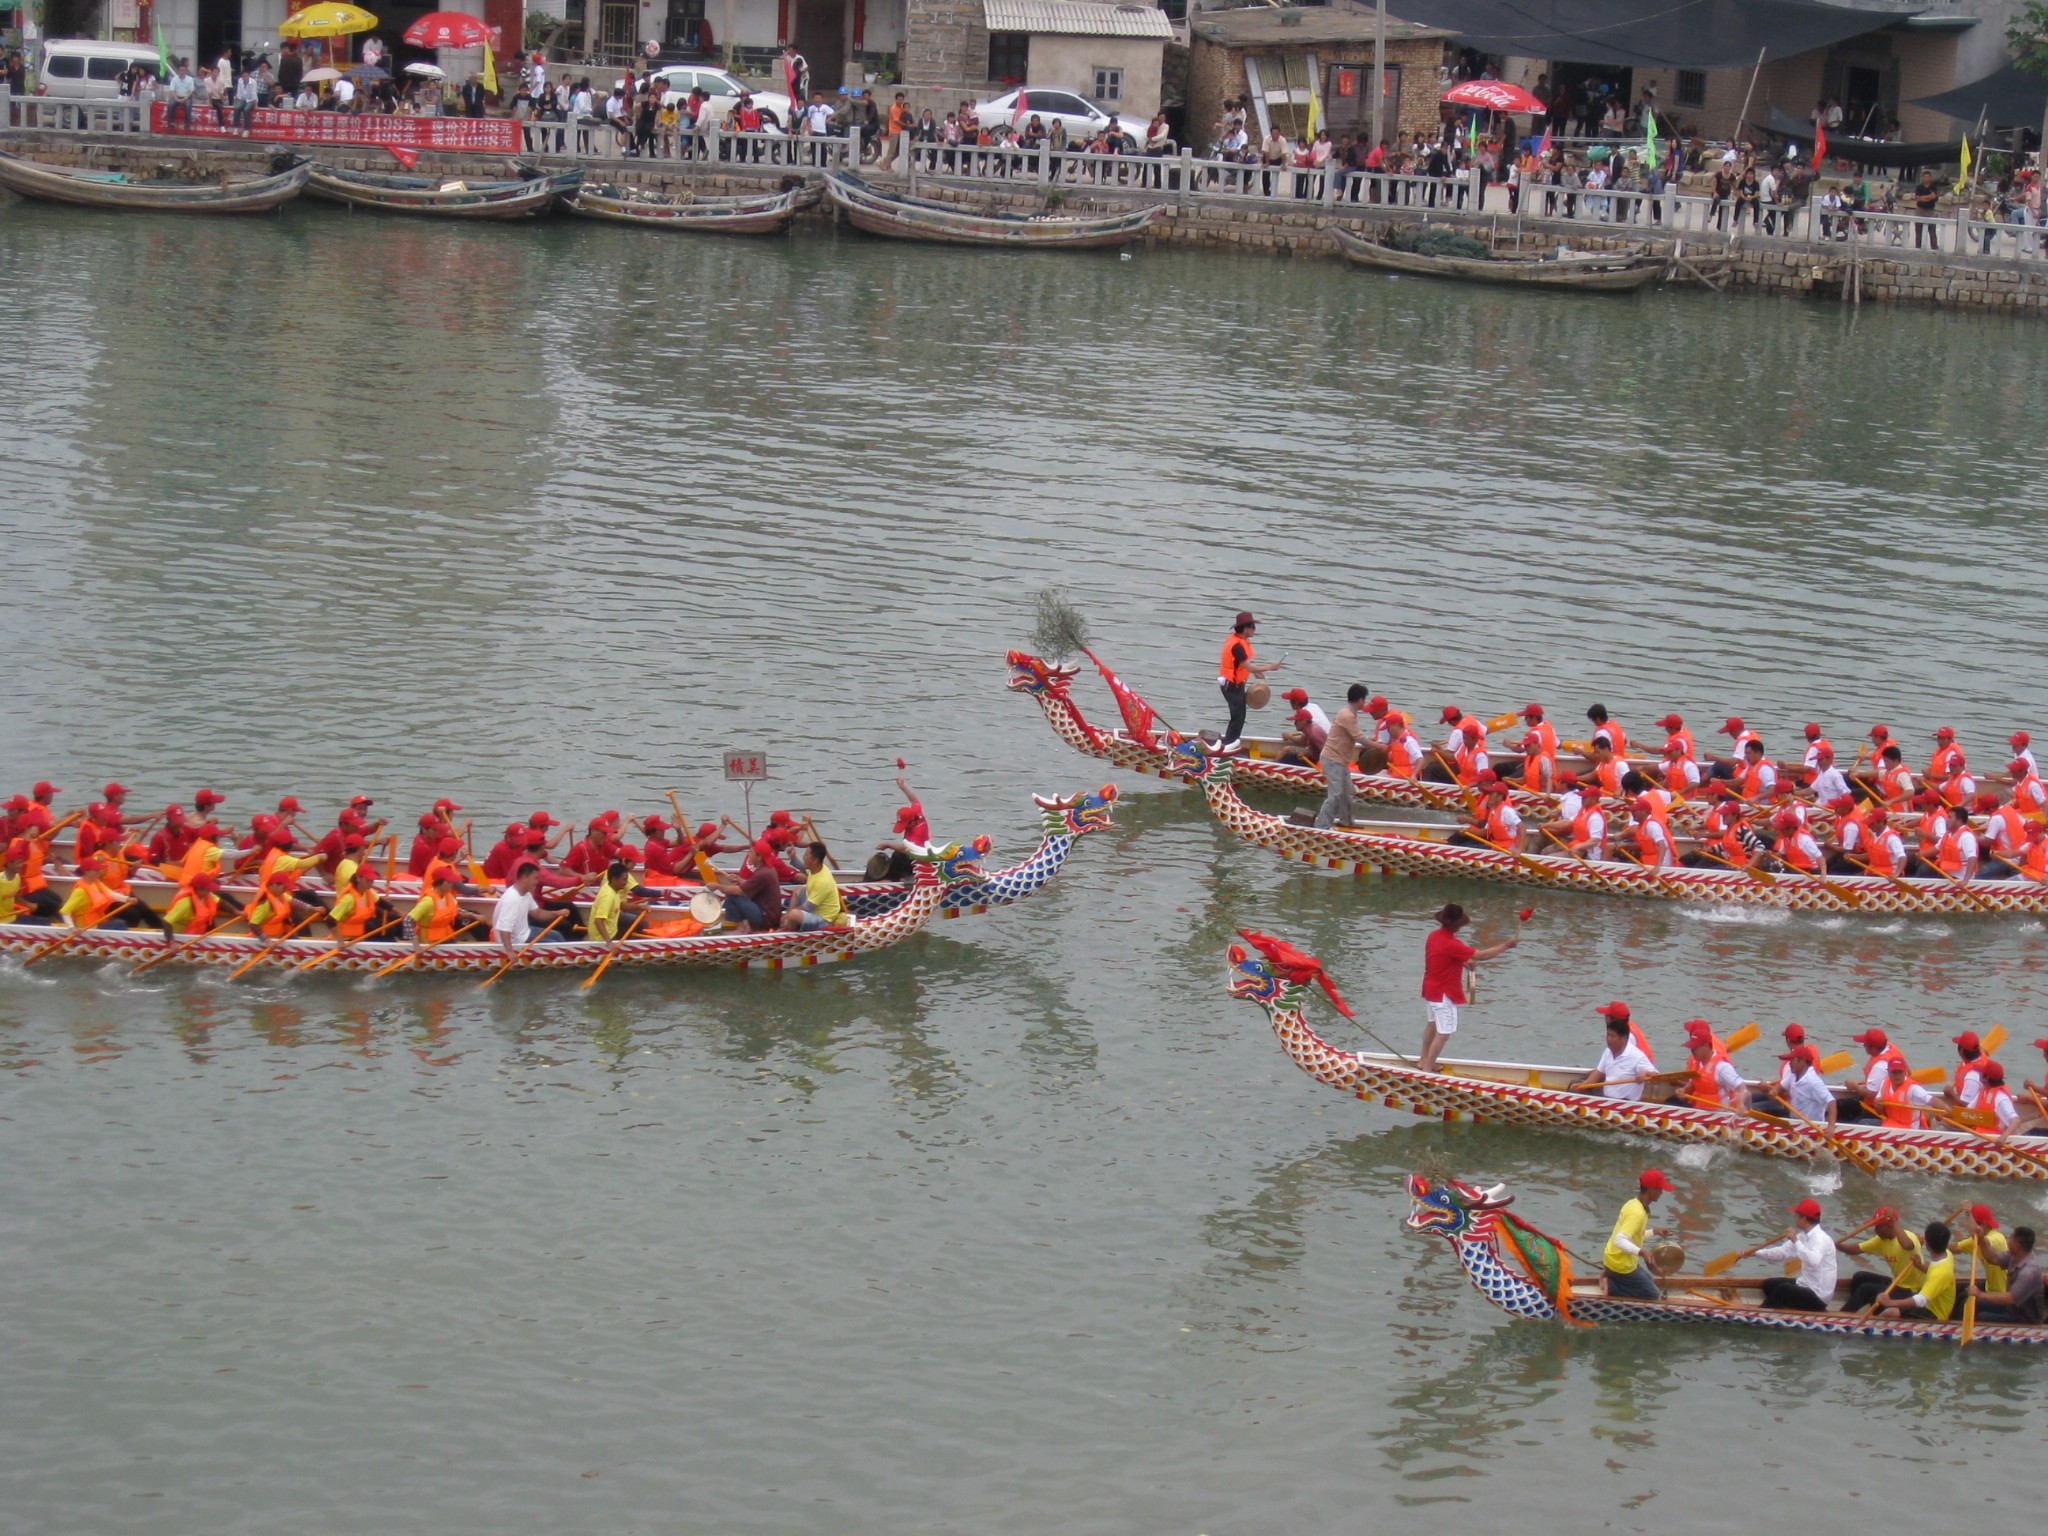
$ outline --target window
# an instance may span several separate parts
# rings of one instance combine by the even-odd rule
[[[1123,72],[1121,68],[1096,67],[1094,71],[1094,97],[1098,103],[1106,105],[1121,102],[1121,88]]]
[[[1676,103],[1681,106],[1700,108],[1706,105],[1706,73],[1702,70],[1681,70],[1677,72]]]
[[[52,55],[45,60],[45,73],[52,77],[72,79],[82,78],[84,73],[84,62],[81,57],[69,55]]]
[[[989,38],[988,79],[993,82],[1019,85],[1028,78],[1030,34],[1017,32],[991,32]]]
[[[1031,95],[1035,110],[1052,112],[1064,115],[1085,118],[1091,116],[1088,104],[1070,93],[1058,92],[1043,93],[1034,91]]]
[[[87,78],[96,81],[118,81],[129,67],[129,61],[116,58],[93,57],[87,61]]]

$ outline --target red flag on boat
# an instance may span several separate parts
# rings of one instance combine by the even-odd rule
[[[415,168],[419,155],[418,150],[391,145],[386,145],[389,151],[402,167],[409,170]]]
[[[1265,957],[1275,974],[1285,981],[1298,984],[1312,982],[1320,987],[1340,1014],[1348,1018],[1355,1017],[1351,1008],[1345,1003],[1319,961],[1284,941],[1258,931],[1240,929],[1239,934]]]
[[[1083,650],[1097,667],[1118,705],[1131,739],[1150,750],[1161,750],[1161,744],[1151,730],[1158,714],[1151,705],[1136,693],[1089,651]]]
[[[1815,124],[1816,130],[1813,154],[1814,166],[1817,171],[1823,166],[1827,152],[1827,142],[1824,123],[1817,119]]]

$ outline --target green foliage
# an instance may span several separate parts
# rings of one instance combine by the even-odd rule
[[[1423,228],[1415,226],[1403,226],[1394,231],[1392,237],[1394,246],[1401,251],[1435,257],[1454,257],[1480,260],[1489,259],[1491,253],[1484,242],[1448,228]]]
[[[2015,61],[2024,69],[2039,75],[2048,75],[2048,0],[2027,0],[2026,4],[2011,17],[2006,28],[2006,44]]]

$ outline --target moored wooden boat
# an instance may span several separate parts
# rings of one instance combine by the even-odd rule
[[[789,968],[829,963],[893,946],[921,931],[937,911],[947,883],[942,868],[964,879],[968,862],[957,845],[921,857],[908,897],[882,916],[840,928],[753,934],[710,931],[683,937],[630,938],[611,943],[586,941],[538,942],[527,946],[509,968],[534,971],[585,971],[607,962],[626,968]],[[375,972],[413,955],[400,973],[492,972],[507,963],[504,949],[490,942],[449,941],[413,952],[409,943],[368,940],[350,945],[331,939],[268,939],[252,935],[165,936],[154,930],[67,930],[10,923],[0,926],[0,952],[55,959],[157,961],[168,965],[289,971],[297,968]]]
[[[132,178],[123,173],[94,171],[49,165],[9,153],[0,153],[0,185],[27,198],[75,206],[126,211],[148,211],[190,214],[250,214],[268,211],[298,196],[308,183],[309,167],[300,163],[270,174],[227,173],[214,178]]]
[[[979,214],[947,203],[881,191],[856,175],[834,171],[825,176],[828,195],[856,228],[881,236],[933,242],[1029,249],[1082,249],[1120,246],[1143,237],[1148,229],[1168,211],[1164,204],[1125,213],[1101,215],[1028,214]]]
[[[1289,1058],[1316,1080],[1359,1099],[1433,1118],[1637,1136],[1679,1143],[1723,1145],[1778,1158],[1808,1160],[1852,1154],[1882,1169],[2000,1178],[2048,1179],[2048,1140],[2022,1137],[2011,1143],[1965,1130],[1920,1130],[1848,1123],[1824,1132],[1792,1120],[1682,1104],[1614,1099],[1568,1088],[1591,1069],[1503,1062],[1442,1060],[1438,1072],[1425,1072],[1391,1052],[1347,1052],[1325,1042],[1304,1017],[1310,978],[1290,976],[1249,943],[1228,948],[1230,995],[1260,1006]]]
[[[582,217],[674,232],[734,234],[763,234],[784,231],[796,213],[817,203],[823,195],[822,184],[812,182],[768,195],[704,198],[659,194],[613,185],[576,187],[564,200],[568,209]]]
[[[542,214],[579,186],[583,173],[580,167],[560,173],[491,180],[450,179],[353,171],[314,163],[306,187],[308,196],[372,210],[428,216],[488,220],[525,218]]]
[[[2048,885],[2028,879],[1883,878],[1865,875],[1823,877],[1786,872],[1768,876],[1745,870],[1678,867],[1658,869],[1623,860],[1587,860],[1564,854],[1534,854],[1373,833],[1367,827],[1319,829],[1253,809],[1232,788],[1228,756],[1201,739],[1171,737],[1168,746],[1168,770],[1201,787],[1213,817],[1241,839],[1291,860],[1352,872],[1455,877],[1601,895],[1863,914],[2048,915]]]
[[[1605,1296],[1594,1273],[1579,1279],[1570,1256],[1555,1239],[1507,1213],[1513,1198],[1502,1186],[1484,1190],[1455,1179],[1420,1173],[1408,1177],[1410,1212],[1404,1224],[1410,1232],[1441,1237],[1450,1245],[1467,1278],[1485,1299],[1513,1317],[1530,1321],[1566,1321],[1589,1327],[1614,1323],[1693,1323],[1815,1335],[1997,1346],[2048,1346],[2048,1325],[1984,1323],[1968,1330],[1959,1313],[1947,1321],[1889,1319],[1838,1310],[1818,1312],[1770,1309],[1751,1297],[1759,1282],[1701,1275],[1672,1277],[1663,1282],[1664,1298],[1654,1301]]]
[[[1327,230],[1346,259],[1355,264],[1393,272],[1486,283],[1569,289],[1594,292],[1623,292],[1636,290],[1663,277],[1670,263],[1665,256],[1643,252],[1574,251],[1562,256],[1499,255],[1478,259],[1404,251],[1383,240],[1334,225]],[[1391,228],[1380,233],[1391,236]]]

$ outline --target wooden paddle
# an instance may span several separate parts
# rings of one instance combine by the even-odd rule
[[[587,990],[598,980],[616,956],[624,942],[631,938],[633,931],[644,921],[646,914],[644,910],[634,918],[625,931],[617,939],[613,940],[609,951],[605,957],[580,986],[579,990]]]
[[[1749,874],[1768,886],[1776,886],[1777,876],[1753,863],[1740,864],[1715,853],[1703,844],[1696,850],[1704,856],[1728,868]]]
[[[332,949],[295,966],[295,971],[308,971],[323,966],[340,954],[398,925],[403,920],[395,917],[354,940],[338,939]]]
[[[79,927],[53,941],[45,943],[24,958],[23,963],[24,969],[73,944],[86,935],[100,930],[89,927]]]
[[[494,886],[474,852],[471,827],[469,822],[464,823],[464,843],[468,856],[467,860],[471,875],[471,882],[487,893]]]
[[[1731,1251],[1708,1261],[1702,1266],[1701,1273],[1709,1277],[1719,1276],[1749,1255],[1749,1249]],[[1783,1241],[1791,1235],[1791,1228],[1780,1232],[1776,1241]],[[1758,1247],[1769,1246],[1760,1243]]]
[[[143,960],[131,969],[131,976],[139,974],[169,959],[180,947],[176,935],[168,935],[164,950]],[[199,938],[209,938],[224,932],[226,928],[241,920],[243,915],[240,910],[234,910]]]
[[[1820,1059],[1816,1064],[1816,1069],[1825,1075],[1840,1071],[1852,1065],[1854,1059],[1851,1052],[1843,1049]]]
[[[460,925],[451,932],[447,939],[433,942],[409,951],[398,960],[372,973],[372,979],[382,978],[408,967],[427,952],[444,944],[453,942],[463,932],[481,925],[482,919],[473,919]]]
[[[1988,849],[1984,851],[1987,856],[2013,870],[2023,879],[2035,883],[2048,883],[2048,878],[2029,874],[2022,866]]]
[[[1848,1144],[1822,1123],[1809,1118],[1785,1096],[1777,1093],[1767,1093],[1768,1097],[1781,1104],[1821,1138],[1823,1142],[1838,1159],[1849,1162],[1868,1175],[1875,1177],[1877,1171],[1876,1164],[1868,1155]]]
[[[1723,1039],[1723,1050],[1730,1054],[1756,1041],[1760,1036],[1760,1030],[1756,1022],[1746,1024]]]
[[[1981,1238],[1973,1244],[1971,1269],[1961,1325],[1958,1336],[1958,1348],[1967,1346],[1973,1339],[1975,1333],[1978,1297],[1975,1288],[1979,1270],[1979,1254],[1983,1245]]]
[[[557,913],[553,919],[522,945],[489,977],[479,984],[479,990],[487,988],[506,973],[553,929],[572,914],[574,910],[572,906]]]
[[[226,977],[230,981],[236,979],[266,958],[299,932],[316,920],[326,916],[324,911],[317,909],[300,922],[262,948]]]

